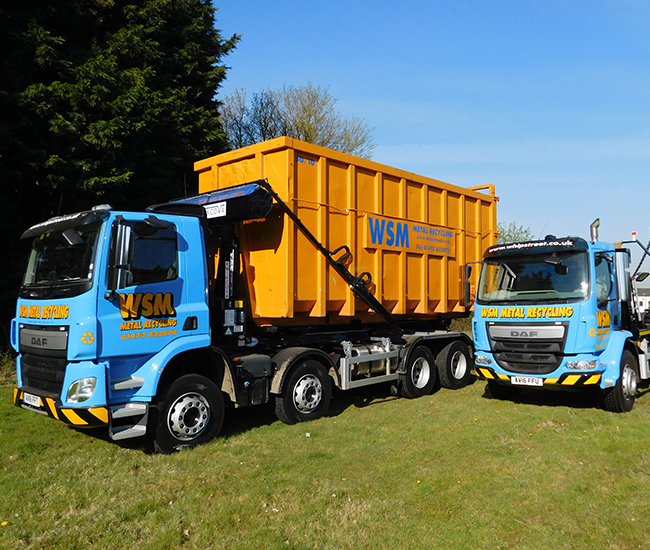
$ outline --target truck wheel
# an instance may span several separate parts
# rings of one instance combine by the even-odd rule
[[[332,392],[330,378],[324,367],[316,360],[306,360],[297,366],[290,374],[283,387],[283,394],[275,397],[275,411],[278,419],[289,425],[312,420],[322,417],[328,409]]]
[[[471,375],[472,363],[468,346],[462,341],[456,340],[445,347],[437,356],[435,361],[437,366],[441,385],[446,388],[453,389],[458,389],[464,387],[468,384]]]
[[[636,395],[639,377],[639,370],[637,360],[631,352],[626,350],[623,353],[621,360],[621,373],[614,387],[605,390],[604,403],[604,408],[611,412],[629,412],[633,407]]]
[[[205,443],[214,438],[220,431],[223,423],[225,410],[223,397],[218,387],[209,379],[195,374],[189,374],[181,377],[172,383],[162,395],[154,418],[153,435],[153,444],[156,451],[164,454],[168,454]]]
[[[408,357],[408,363],[406,369],[406,373],[400,376],[400,394],[404,397],[412,399],[431,394],[434,388],[436,380],[436,373],[434,356],[427,346],[420,345],[415,348]]]

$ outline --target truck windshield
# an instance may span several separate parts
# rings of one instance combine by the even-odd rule
[[[481,273],[477,301],[484,304],[502,302],[534,303],[560,301],[581,301],[587,299],[589,290],[588,257],[586,252],[567,251],[544,255],[509,256],[486,258]]]
[[[21,290],[21,297],[40,299],[75,296],[87,291],[91,287],[95,261],[95,250],[102,221],[94,222],[63,230],[55,230],[44,233],[34,238]]]

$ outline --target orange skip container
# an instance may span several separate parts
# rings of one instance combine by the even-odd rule
[[[289,138],[282,137],[195,162],[200,193],[223,189],[264,178],[321,243],[331,251],[346,245],[354,257],[348,268],[354,276],[367,272],[372,275],[371,292],[395,318],[458,317],[468,314],[463,298],[464,266],[471,262],[480,262],[486,248],[496,243],[496,197],[493,185],[464,188]],[[266,219],[242,223],[239,228],[242,251],[242,274],[245,278],[252,316],[259,325],[303,325],[348,323],[355,319],[365,322],[382,321],[357,298],[343,279],[279,208],[275,207]],[[478,274],[476,268],[471,279],[475,284]]]

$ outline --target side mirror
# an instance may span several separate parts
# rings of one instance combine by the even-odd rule
[[[464,304],[466,308],[470,307],[473,302],[471,294],[471,288],[470,279],[472,271],[471,265],[464,265]]]
[[[117,290],[125,288],[131,284],[133,277],[130,269],[133,253],[134,231],[122,220],[117,220],[113,227],[111,242],[111,248],[109,261],[108,280],[107,288],[111,292],[111,296]]]
[[[641,272],[635,277],[635,281],[638,282],[642,282],[646,280],[650,274],[650,273],[646,272]]]

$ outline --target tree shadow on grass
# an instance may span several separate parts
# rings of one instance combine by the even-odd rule
[[[534,389],[522,387],[509,387],[505,395],[497,397],[493,396],[487,382],[482,397],[489,400],[508,401],[519,404],[552,407],[565,407],[579,409],[589,408],[594,409],[603,409],[603,392],[597,388],[584,390],[564,388],[560,389]],[[646,394],[650,393],[650,387],[638,388],[636,399],[643,399]]]
[[[338,416],[350,407],[363,408],[404,398],[398,396],[396,389],[392,383],[384,383],[352,389],[347,392],[334,387],[331,401],[328,410],[324,416],[329,418]],[[226,414],[223,427],[219,436],[220,438],[227,439],[254,429],[280,422],[275,415],[275,396],[271,396],[270,402],[263,405],[241,408],[227,407]],[[437,392],[439,388],[435,387],[433,394]]]
[[[269,402],[265,404],[241,408],[236,408],[233,406],[226,407],[226,411],[223,426],[219,436],[221,438],[226,439],[262,426],[268,426],[276,422],[279,422],[275,415],[274,408],[274,401],[272,397]]]
[[[361,408],[394,400],[399,398],[390,383],[386,383],[358,388],[345,392],[334,387],[331,401],[325,417],[335,417],[341,414],[349,407]],[[228,438],[253,429],[279,422],[275,414],[275,396],[272,395],[269,403],[250,407],[238,408],[231,407],[226,409],[226,415],[220,437]]]
[[[366,386],[346,391],[333,387],[333,393],[331,403],[324,417],[335,417],[341,414],[350,407],[363,408],[405,398],[399,396],[393,382]],[[272,395],[270,400],[267,404],[241,408],[236,408],[230,404],[226,408],[223,426],[218,438],[226,440],[254,429],[280,422],[275,415],[275,396]],[[126,449],[141,450],[148,454],[153,452],[152,446],[145,437],[112,441],[106,428],[96,428],[88,429],[72,428],[96,439],[110,443]],[[431,394],[435,394],[441,388],[437,386]]]
[[[221,439],[227,439],[256,428],[267,426],[280,421],[275,417],[273,402],[262,405],[237,409],[227,405],[222,429],[217,437]],[[70,428],[92,438],[113,444],[125,449],[139,450],[147,454],[155,454],[152,443],[146,436],[115,441],[111,440],[107,427],[86,428],[86,429],[70,426]]]
[[[340,415],[347,409],[351,407],[362,408],[383,403],[388,401],[392,401],[400,398],[395,387],[392,383],[383,383],[381,384],[362,387],[346,391],[340,390],[335,388],[329,408],[325,416],[328,417],[334,417]]]

